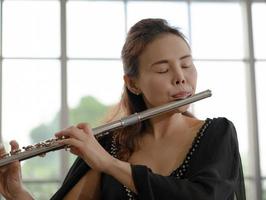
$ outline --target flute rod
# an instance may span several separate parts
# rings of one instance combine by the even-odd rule
[[[192,96],[185,99],[175,101],[167,104],[152,108],[146,110],[138,113],[133,114],[116,121],[102,125],[92,129],[93,132],[96,138],[98,139],[103,136],[108,134],[112,131],[117,129],[126,127],[140,122],[157,116],[161,114],[173,111],[179,107],[198,101],[211,96],[212,95],[210,90],[206,90],[196,94]],[[16,160],[20,160],[21,161],[39,155],[52,151],[59,150],[67,147],[63,144],[62,144],[57,141],[61,139],[55,138],[57,139],[51,139],[44,142],[41,142],[35,145],[30,145],[26,147],[24,151],[20,151],[7,153],[4,157],[0,159],[0,167],[8,164]]]
[[[178,108],[179,107],[192,103],[211,96],[211,92],[210,90],[206,90],[204,91],[196,94],[192,96],[185,99],[175,101],[167,104],[152,108],[146,110],[141,112],[137,113],[131,115],[105,125],[100,126],[93,129],[93,132],[97,135],[103,133],[107,131],[111,131],[119,128],[123,128],[127,126],[132,125],[145,120],[148,119],[158,116],[158,115],[172,111]]]

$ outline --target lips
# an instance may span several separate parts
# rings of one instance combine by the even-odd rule
[[[192,95],[192,93],[191,92],[183,91],[181,92],[179,92],[171,96],[176,100],[179,99],[184,99]]]

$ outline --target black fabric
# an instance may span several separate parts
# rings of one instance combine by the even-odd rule
[[[50,199],[51,200],[61,200],[82,177],[87,171],[91,169],[82,159],[78,157],[73,164],[70,169],[62,185],[59,189]],[[108,151],[109,151],[111,143],[112,137],[112,135],[110,134],[104,136],[98,140],[101,145]]]
[[[243,174],[239,152],[236,132],[233,124],[225,118],[215,118],[205,131],[203,136],[200,141],[199,145],[188,164],[187,170],[182,177],[178,178],[174,176],[164,176],[153,173],[150,169],[145,166],[139,165],[131,165],[133,180],[138,194],[135,199],[142,200],[203,200],[233,200],[235,195],[237,200],[246,200],[245,193]],[[52,198],[53,200],[62,198],[77,182],[86,172],[90,168],[79,158],[74,164],[68,174],[62,186],[59,190]],[[102,199],[115,200],[124,200],[128,199],[124,188],[117,180],[106,174],[102,174]],[[111,138],[106,138],[101,144],[108,150]]]
[[[172,200],[176,199],[193,200],[234,200],[234,194],[236,194],[237,200],[246,200],[245,195],[243,175],[239,153],[236,132],[232,123],[224,118],[217,118],[219,119],[214,119],[206,131],[204,137],[202,137],[199,148],[195,152],[191,160],[185,177],[181,179],[177,179],[173,177],[165,177],[151,172],[147,167],[138,165],[132,167],[133,178],[138,194],[139,199],[161,200],[165,199]]]

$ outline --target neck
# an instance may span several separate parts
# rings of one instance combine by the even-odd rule
[[[185,116],[180,113],[169,113],[162,116],[154,118],[150,120],[151,128],[149,132],[151,133],[155,140],[156,139],[161,139],[174,133],[176,134],[179,132],[181,133],[182,131],[176,131],[184,129],[184,125],[186,125],[185,120],[186,116]]]

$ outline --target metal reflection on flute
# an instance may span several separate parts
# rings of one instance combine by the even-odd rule
[[[180,100],[176,101],[160,106],[148,109],[144,111],[130,115],[121,119],[92,129],[94,133],[96,138],[98,139],[103,136],[109,134],[111,131],[129,126],[140,122],[157,116],[161,114],[173,111],[179,107],[198,101],[211,96],[211,90],[207,90],[202,92],[201,92],[194,95],[185,99]],[[20,160],[21,161],[36,156],[41,155],[48,152],[66,148],[66,145],[59,143],[60,138],[50,139],[39,143],[34,145],[30,145],[26,147],[24,147],[24,151],[18,150],[6,154],[1,156],[0,163],[0,167],[8,164],[16,160]]]

